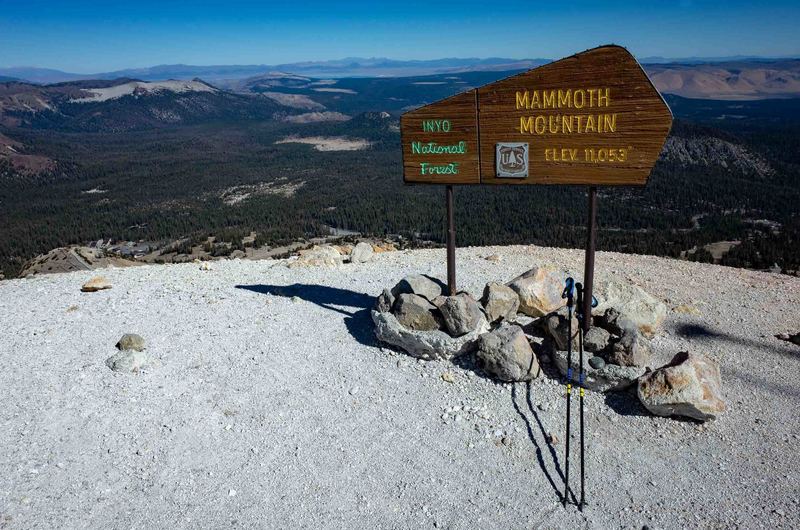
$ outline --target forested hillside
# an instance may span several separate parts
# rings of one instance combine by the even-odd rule
[[[332,227],[379,235],[399,235],[411,241],[444,241],[444,189],[430,186],[407,187],[402,184],[397,115],[402,107],[418,103],[426,86],[432,91],[431,101],[464,85],[421,85],[417,77],[402,85],[396,80],[349,80],[340,87],[353,92],[320,92],[312,99],[326,111],[353,116],[347,121],[286,122],[281,116],[301,112],[264,97],[206,93],[192,100],[209,104],[189,107],[163,93],[145,101],[173,105],[187,117],[175,123],[149,123],[134,96],[58,114],[28,116],[27,125],[0,126],[0,136],[14,141],[16,158],[0,154],[0,267],[7,277],[16,275],[27,259],[56,247],[102,239],[144,241],[158,245],[184,238],[201,243],[209,234],[240,247],[242,237],[255,230],[258,244],[275,244],[326,233]],[[727,265],[797,271],[800,260],[798,205],[800,201],[800,100],[717,102],[667,98],[678,120],[647,187],[601,189],[599,249],[709,260],[714,259],[713,243],[732,242],[717,259]],[[571,247],[585,244],[585,189],[565,187],[480,187],[456,188],[458,245],[525,243]],[[16,163],[21,155],[46,156],[55,166],[28,172]],[[136,127],[108,127],[113,113],[129,114]],[[317,143],[326,138],[333,148],[295,142]],[[229,100],[231,108],[212,106],[207,97],[220,105]],[[290,94],[298,88],[269,87]],[[343,139],[356,147],[335,147]]]

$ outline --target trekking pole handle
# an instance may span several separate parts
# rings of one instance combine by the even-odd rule
[[[565,286],[561,296],[562,299],[567,299],[567,305],[572,307],[573,303],[573,299],[575,286],[575,282],[572,277],[568,277],[565,282]]]

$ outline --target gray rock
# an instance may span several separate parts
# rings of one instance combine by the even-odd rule
[[[638,327],[639,331],[647,336],[651,337],[658,332],[666,316],[667,309],[666,305],[649,294],[639,287],[628,282],[610,281],[602,282],[596,286],[594,294],[599,301],[599,305],[593,309],[593,315],[602,315],[609,307],[613,307]]]
[[[555,342],[558,350],[567,350],[569,333],[569,322],[567,314],[556,313],[547,316],[545,320],[545,329]],[[573,312],[572,321],[572,347],[573,351],[577,351],[579,344],[578,328],[579,324]]]
[[[350,261],[353,263],[365,263],[371,260],[374,256],[374,252],[371,244],[362,241],[356,244],[352,251],[350,255]]]
[[[415,357],[423,359],[449,359],[474,350],[477,346],[479,336],[489,330],[489,325],[484,319],[478,328],[464,335],[455,338],[440,330],[426,331],[418,331],[410,330],[400,324],[395,316],[389,312],[382,313],[373,310],[371,314],[375,327],[376,337],[381,341],[398,347]]]
[[[612,349],[607,358],[610,363],[622,366],[638,366],[645,367],[650,363],[651,352],[648,341],[639,332],[637,328],[623,330],[622,336],[617,340],[612,341]]]
[[[515,325],[505,325],[480,337],[477,356],[486,371],[498,379],[504,381],[528,381],[538,377],[540,370],[538,362],[528,341],[522,329]]]
[[[564,275],[552,268],[540,266],[531,269],[509,282],[508,286],[517,293],[520,302],[519,311],[533,317],[539,317],[555,311],[565,305],[566,301],[560,297],[563,290]]]
[[[435,312],[437,311],[436,307],[423,297],[415,294],[409,294],[405,293],[399,295],[395,303],[393,312],[399,323],[409,329],[413,330],[422,331],[435,330],[440,328],[440,323]]]
[[[443,284],[437,280],[423,275],[417,274],[407,276],[391,289],[391,293],[396,298],[401,294],[415,294],[423,297],[430,301],[432,301],[443,293]]]
[[[375,309],[380,312],[387,312],[391,311],[393,306],[395,302],[395,298],[389,289],[384,289],[382,293],[378,296],[376,300]]]
[[[461,336],[476,328],[485,318],[479,304],[467,293],[460,293],[454,296],[447,297],[443,304],[439,308],[447,330],[452,336]]]
[[[444,295],[440,295],[436,297],[430,302],[434,305],[434,306],[440,309],[447,299],[448,297]]]
[[[481,300],[489,322],[493,323],[502,320],[512,320],[516,315],[519,308],[519,297],[514,290],[503,284],[495,282],[486,283]]]
[[[605,360],[601,357],[597,356],[590,357],[588,362],[591,367],[597,370],[603,369],[606,365]]]
[[[137,372],[142,368],[148,364],[148,359],[145,353],[133,350],[127,350],[118,352],[107,359],[105,363],[112,371],[132,373]]]
[[[584,350],[590,352],[599,352],[603,350],[608,346],[611,336],[608,331],[600,327],[594,326],[587,331],[584,336]]]
[[[680,352],[666,365],[641,377],[639,381],[637,391],[639,399],[651,413],[661,416],[682,416],[704,421],[714,419],[727,409],[722,397],[719,366],[712,360],[702,355]]]
[[[116,345],[116,349],[123,351],[132,350],[142,352],[145,348],[145,341],[140,335],[134,334],[124,334],[121,338]]]
[[[620,314],[618,310],[612,307],[608,307],[602,314],[593,317],[593,323],[595,327],[599,327],[615,335],[620,336],[624,334],[626,330],[631,330],[638,331],[638,326],[632,321],[626,317]]]
[[[584,356],[584,362],[585,382],[584,386],[588,389],[600,392],[606,392],[623,390],[636,383],[637,379],[646,372],[644,367],[626,367],[608,364],[599,369],[593,368],[589,362],[590,357]],[[551,358],[562,375],[567,376],[567,352],[558,350],[551,353]],[[578,355],[573,351],[572,361],[573,377],[577,381],[580,366]]]

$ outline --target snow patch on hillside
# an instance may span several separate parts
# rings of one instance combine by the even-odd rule
[[[83,91],[92,95],[80,98],[72,99],[71,102],[78,103],[101,102],[120,98],[125,96],[134,95],[145,95],[169,91],[175,93],[200,92],[217,92],[217,89],[200,81],[185,81],[172,80],[168,81],[148,82],[134,81],[110,87],[86,89]]]
[[[357,94],[357,92],[353,90],[349,89],[337,88],[316,88],[312,90],[317,92],[330,93],[353,94]]]
[[[297,143],[313,145],[315,150],[320,151],[351,151],[362,150],[372,145],[372,142],[362,139],[357,138],[353,139],[342,137],[299,137],[291,136],[275,142],[276,144]]]

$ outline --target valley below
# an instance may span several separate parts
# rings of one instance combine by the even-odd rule
[[[298,248],[333,232],[401,242],[407,248],[444,244],[444,189],[433,186],[402,186],[398,116],[403,111],[504,76],[510,72],[473,71],[400,78],[317,78],[275,72],[226,82],[184,81],[84,80],[48,85],[0,82],[0,270],[7,279],[20,275],[52,250],[92,246],[103,240],[105,258],[171,262],[248,255],[271,257],[270,248]],[[800,98],[735,100],[694,99],[665,95],[677,120],[646,188],[608,188],[599,190],[599,249],[664,256],[794,274],[800,269],[800,158]],[[572,187],[464,187],[456,188],[457,243],[461,246],[532,243],[560,247],[582,247],[585,241],[586,190]],[[664,66],[660,72],[681,70]]]

